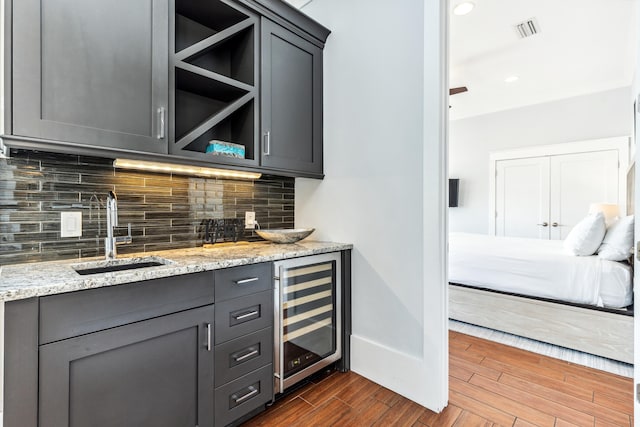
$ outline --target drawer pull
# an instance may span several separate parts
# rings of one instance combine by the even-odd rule
[[[257,350],[253,350],[248,353],[238,357],[239,356],[235,356],[233,357],[236,362],[241,362],[249,358],[258,354],[259,354],[259,351]]]
[[[246,318],[254,316],[259,315],[259,311],[255,310],[241,315],[234,316],[234,319],[237,320],[242,320]]]
[[[207,351],[211,351],[212,349],[212,330],[211,325],[209,322],[206,326],[207,330]]]
[[[235,281],[233,282],[237,285],[241,285],[257,281],[260,279],[257,277],[251,277],[253,278],[249,278]]]
[[[244,395],[238,398],[235,398],[234,401],[237,404],[241,403],[246,400],[259,393],[259,390],[252,386],[248,387],[250,391]]]

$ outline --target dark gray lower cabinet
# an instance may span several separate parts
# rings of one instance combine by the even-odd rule
[[[214,305],[202,307],[44,345],[40,347],[39,375],[39,427],[82,426],[104,427],[123,426],[140,427],[213,426],[214,387],[213,380],[214,361],[211,332],[214,321]]]
[[[273,348],[274,340],[273,329],[269,327],[253,333],[245,335],[225,343],[215,346],[215,386],[219,387],[267,364],[271,364],[273,360]]]
[[[219,344],[226,341],[273,325],[273,295],[272,291],[265,291],[243,297],[216,303],[215,343]]]
[[[216,418],[216,425],[223,426],[227,425],[249,413],[253,410],[264,407],[265,403],[271,401],[273,394],[273,366],[270,364],[237,379],[215,390]]]
[[[169,277],[9,302],[5,304],[5,328],[4,427],[219,427],[238,423],[263,409],[273,398],[273,319],[272,262]]]
[[[272,263],[264,263],[219,270],[215,272],[216,317],[215,322],[215,426],[225,426],[231,423],[237,424],[272,400],[274,391],[273,378],[273,331],[274,307]]]

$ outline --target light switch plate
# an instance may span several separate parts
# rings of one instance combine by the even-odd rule
[[[78,237],[82,236],[82,212],[61,212],[61,237]]]
[[[245,213],[245,229],[255,229],[255,212],[248,211],[246,212]]]

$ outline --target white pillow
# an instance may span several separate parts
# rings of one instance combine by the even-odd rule
[[[622,261],[630,258],[634,237],[634,216],[632,215],[620,219],[610,226],[607,231],[603,241],[598,250],[598,256],[603,259],[614,261]]]
[[[606,229],[604,216],[602,212],[598,212],[589,215],[576,224],[563,242],[563,246],[566,252],[573,255],[580,256],[586,256],[593,255],[598,249],[602,242],[605,235]]]

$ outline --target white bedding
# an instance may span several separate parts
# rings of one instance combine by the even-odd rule
[[[449,241],[449,282],[532,296],[585,304],[617,308],[626,307],[632,303],[632,273],[629,266],[620,262],[603,260],[595,256],[577,256],[567,255],[563,250],[562,241],[501,237],[462,233],[451,233]]]

